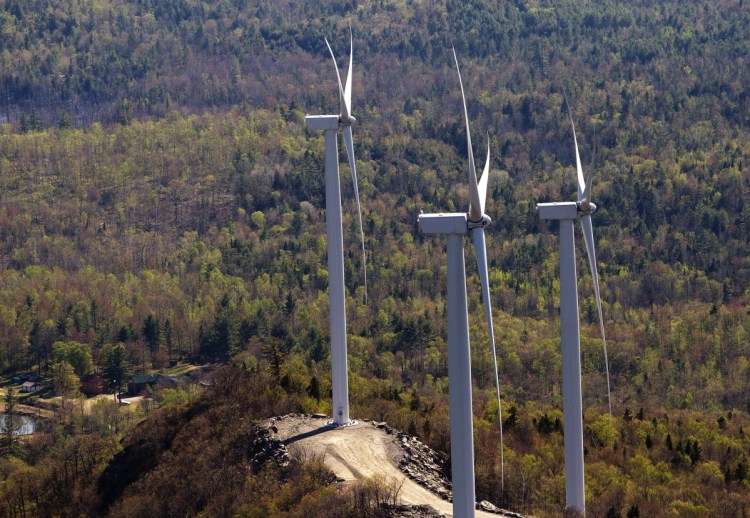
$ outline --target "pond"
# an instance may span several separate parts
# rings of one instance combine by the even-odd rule
[[[17,415],[14,417],[15,425],[15,429],[13,433],[15,435],[28,435],[34,433],[37,427],[37,425],[33,417],[25,415]],[[0,414],[0,433],[6,433],[6,424],[8,416],[5,414]]]

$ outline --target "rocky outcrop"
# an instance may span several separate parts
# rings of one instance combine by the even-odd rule
[[[373,422],[372,425],[383,430],[387,433],[396,435],[404,455],[398,462],[399,469],[408,477],[427,489],[447,500],[452,501],[452,495],[447,456],[433,450],[414,437],[393,429],[384,422]],[[487,501],[477,502],[477,509],[509,518],[524,518],[519,514],[501,509]]]
[[[427,505],[384,505],[379,510],[384,517],[397,518],[445,518],[445,515],[439,512]]]
[[[286,466],[290,464],[289,455],[286,447],[283,442],[274,437],[275,430],[273,426],[255,426],[251,432],[252,440],[248,445],[247,455],[252,465],[253,471],[258,471],[266,462],[273,462],[280,466]]]
[[[398,464],[400,470],[411,479],[432,492],[447,500],[452,501],[451,485],[446,456],[431,449],[416,438],[400,432],[396,432],[401,448],[404,453]]]

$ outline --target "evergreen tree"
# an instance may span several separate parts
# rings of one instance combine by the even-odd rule
[[[748,466],[745,460],[741,460],[737,465],[734,474],[734,480],[741,482],[745,480],[748,476]]]
[[[104,347],[102,351],[103,362],[104,368],[102,373],[106,384],[106,388],[116,394],[120,394],[127,383],[128,378],[132,372],[125,344],[119,343],[113,347],[110,343]]]
[[[16,413],[16,405],[17,399],[13,387],[8,387],[5,398],[5,414],[2,431],[6,438],[7,451],[12,455],[15,451],[15,433],[18,427],[17,421],[18,417]]]
[[[144,321],[142,329],[142,334],[147,345],[152,353],[158,351],[160,348],[162,340],[162,334],[159,321],[153,314],[149,313]]]
[[[614,507],[610,507],[607,513],[605,518],[620,518],[621,516],[620,512]]]
[[[307,391],[309,396],[313,398],[317,401],[320,401],[321,397],[321,389],[319,380],[316,376],[312,376]]]
[[[229,310],[228,306],[222,305],[216,315],[212,327],[206,332],[204,332],[200,338],[200,356],[205,361],[219,361],[224,362],[228,361],[231,356],[239,350],[240,344],[240,339],[239,326],[235,317]]]
[[[57,121],[57,127],[60,129],[68,129],[72,128],[73,124],[72,118],[68,112],[63,111],[60,114]]]
[[[510,428],[516,425],[518,421],[517,412],[515,405],[514,405],[509,408],[508,415],[504,422],[506,427]]]
[[[170,320],[166,319],[164,323],[164,328],[163,333],[164,339],[164,343],[167,349],[167,354],[171,360],[172,355],[172,351],[174,344],[174,336],[172,326]]]
[[[279,345],[279,340],[275,338],[269,338],[263,346],[263,350],[264,356],[269,360],[271,371],[277,383],[281,381],[281,368],[284,362],[285,357],[284,353]]]

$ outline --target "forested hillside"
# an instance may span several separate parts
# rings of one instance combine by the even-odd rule
[[[536,202],[575,199],[573,140],[562,91],[568,89],[585,167],[594,166],[595,229],[612,379],[614,420],[606,417],[606,383],[591,280],[582,246],[578,253],[589,508],[592,515],[740,516],[750,511],[750,440],[745,431],[750,424],[750,173],[745,165],[750,157],[750,10],[743,1],[631,2],[392,0],[334,2],[225,0],[0,0],[0,367],[6,374],[51,368],[55,341],[83,343],[99,365],[109,344],[124,343],[136,371],[161,368],[170,358],[196,362],[230,361],[263,371],[296,402],[297,410],[330,412],[322,137],[305,129],[304,115],[336,112],[337,87],[324,36],[340,57],[347,54],[349,22],[354,33],[354,134],[368,258],[368,305],[364,300],[355,209],[348,173],[342,174],[352,415],[387,421],[448,452],[444,240],[423,238],[416,223],[417,213],[467,208],[465,132],[451,45],[460,59],[477,156],[483,160],[489,133],[491,160],[488,252],[506,425],[506,493],[499,489],[499,448],[489,349],[476,268],[467,258],[475,399],[478,495],[524,513],[555,516],[564,503],[562,453],[556,226],[539,221]]]

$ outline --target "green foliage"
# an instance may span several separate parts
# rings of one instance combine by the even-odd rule
[[[540,516],[559,514],[562,477],[556,228],[538,221],[536,202],[574,198],[572,141],[560,84],[568,88],[584,163],[594,154],[597,243],[612,380],[616,402],[612,422],[607,415],[602,353],[584,253],[579,253],[584,401],[591,511],[597,515],[740,514],[747,511],[748,449],[746,441],[750,345],[750,212],[748,66],[740,66],[748,45],[750,15],[740,2],[486,2],[288,2],[270,7],[261,2],[107,0],[96,2],[5,1],[0,3],[0,206],[0,367],[6,373],[33,370],[43,374],[63,359],[80,375],[99,366],[111,391],[121,391],[134,365],[145,372],[175,359],[242,362],[269,383],[257,391],[294,400],[297,409],[326,411],[330,381],[322,139],[305,130],[304,114],[331,113],[338,101],[323,36],[339,51],[346,43],[336,35],[352,19],[355,41],[356,152],[368,254],[369,306],[363,306],[357,230],[348,183],[342,183],[352,406],[358,416],[385,420],[447,452],[447,347],[445,336],[444,242],[423,237],[414,223],[419,211],[461,210],[468,203],[464,185],[465,137],[449,47],[455,45],[464,70],[474,131],[489,132],[491,150],[488,252],[499,361],[508,440],[507,457],[514,468],[505,494],[497,494],[497,408],[477,273],[467,260],[476,410],[479,496]],[[114,410],[101,406],[90,425],[104,436],[121,426]],[[271,490],[267,501],[242,503],[248,514],[277,511]],[[14,466],[6,487],[21,488],[34,468]],[[309,507],[324,509],[331,490],[316,486]],[[164,397],[177,408],[191,398],[176,392]],[[86,486],[67,480],[66,491]]]
[[[72,367],[77,376],[81,376],[92,372],[93,368],[93,361],[89,345],[73,341],[66,342],[60,341],[52,343],[52,361],[56,363],[65,362]]]
[[[159,391],[158,396],[159,405],[162,407],[173,405],[184,405],[191,402],[197,395],[192,387],[188,387],[186,388],[166,388]]]
[[[78,393],[80,383],[80,379],[76,374],[72,365],[64,360],[54,364],[52,367],[52,372],[53,386],[56,393],[64,399],[69,399],[75,397]]]
[[[589,422],[587,430],[593,440],[595,446],[601,448],[610,448],[614,446],[617,439],[618,433],[617,428],[612,418],[608,415],[597,415]]]

